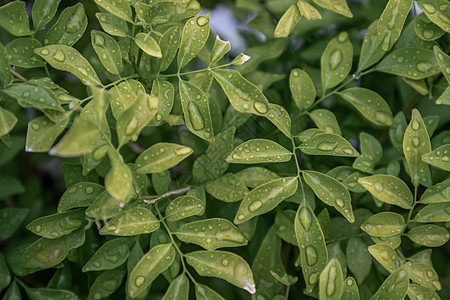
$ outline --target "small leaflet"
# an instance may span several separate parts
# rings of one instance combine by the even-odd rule
[[[353,16],[347,4],[346,0],[313,0],[316,4],[326,9],[330,10],[347,17],[352,18]]]
[[[316,135],[302,143],[298,148],[304,153],[310,155],[328,155],[332,156],[353,157],[358,157],[359,153],[353,147],[349,142],[339,135],[326,133]]]
[[[221,295],[207,286],[199,283],[198,283],[196,284],[195,285],[195,291],[196,299],[199,300],[225,300]]]
[[[170,267],[174,260],[176,255],[175,249],[173,248],[171,244],[160,244],[151,248],[139,261],[132,271],[128,278],[127,287],[127,295],[133,298],[135,298],[145,291],[158,276],[164,271]]]
[[[208,39],[210,32],[210,15],[208,12],[207,14],[198,16],[191,19],[187,21],[184,27],[182,32],[177,64],[179,70],[188,64],[199,52],[203,48],[205,44]]]
[[[303,171],[303,177],[305,181],[311,188],[314,192],[318,198],[326,204],[334,207],[351,223],[355,222],[355,218],[353,212],[350,195],[348,191],[342,183],[331,177],[322,173],[315,171]]]
[[[77,42],[81,37],[85,31],[88,24],[88,20],[86,16],[84,7],[82,3],[78,3],[75,5],[64,9],[55,24],[47,31],[44,42],[45,45],[62,45],[71,46]]]
[[[341,83],[350,72],[352,66],[353,56],[353,46],[350,40],[347,32],[341,32],[338,36],[330,41],[322,55],[321,60],[321,74],[323,90],[325,91],[334,87]]]
[[[193,267],[200,276],[215,277],[228,281],[230,283],[247,291],[251,294],[255,293],[256,289],[251,268],[244,259],[234,253],[222,251],[197,251],[186,254],[185,256],[187,263]]]
[[[397,177],[389,175],[379,174],[371,176],[361,178],[357,181],[368,190],[373,196],[382,201],[386,203],[396,205],[401,207],[405,209],[411,209],[413,202],[413,196],[408,186],[402,180]]]
[[[242,170],[235,174],[245,185],[251,188],[254,188],[267,182],[276,179],[280,178],[277,174],[265,168],[259,167],[250,167]]]
[[[152,36],[148,33],[142,33],[142,32],[135,35],[134,39],[135,43],[147,54],[154,57],[161,58],[162,58],[162,53],[160,48],[158,44]]]
[[[219,38],[219,36],[216,36],[216,39],[211,53],[210,64],[211,65],[218,62],[220,60],[231,50],[231,45],[229,41],[224,41]]]
[[[368,89],[356,87],[357,88],[350,88],[338,93],[336,93],[345,100],[354,106],[362,115],[375,124],[382,126],[390,126],[393,124],[394,120],[391,109],[385,100],[378,94]]]
[[[419,201],[419,203],[426,204],[431,203],[435,203],[450,202],[450,178],[447,179],[435,185],[428,188],[425,191],[422,195]]]
[[[428,18],[426,14],[422,13],[421,13],[414,18],[414,29],[418,37],[422,39],[422,40],[429,41],[433,41],[438,39],[444,35],[445,31],[435,24]]]
[[[392,247],[385,243],[381,243],[369,246],[368,249],[371,255],[387,270],[391,273],[400,268],[403,264],[405,262],[403,258],[400,258],[396,252]]]
[[[266,118],[270,121],[285,135],[290,139],[292,135],[291,130],[291,119],[288,112],[281,106],[276,104],[270,103],[269,102],[269,107],[268,112]]]
[[[235,247],[247,245],[247,240],[235,225],[226,219],[214,218],[206,219],[184,224],[175,232],[175,235],[182,241],[186,243],[193,243],[202,247],[205,249],[210,251],[225,247]]]
[[[277,235],[283,240],[293,245],[298,246],[295,233],[294,224],[295,217],[296,213],[294,210],[281,210],[277,210],[275,218],[275,223],[277,230]]]
[[[89,292],[88,299],[101,299],[106,298],[112,294],[121,286],[123,279],[125,275],[125,268],[116,268],[118,269],[109,270],[102,272],[95,280],[90,288]]]
[[[162,54],[162,58],[157,61],[159,72],[164,72],[169,67],[173,60],[179,48],[181,37],[181,26],[173,26],[166,31],[162,36],[158,42]]]
[[[408,289],[409,283],[409,277],[408,268],[409,267],[405,266],[394,272],[386,279],[377,291],[372,297],[371,299],[376,300],[383,300],[388,298],[397,299],[404,299],[406,295]]]
[[[18,36],[25,36],[31,34],[29,23],[29,18],[26,11],[26,1],[13,1],[1,7],[0,8],[0,26],[13,35]]]
[[[151,95],[159,98],[159,102],[157,114],[156,114],[155,118],[150,121],[149,126],[157,126],[161,124],[165,118],[169,115],[172,110],[174,103],[174,93],[175,95],[174,86],[168,81],[154,80],[152,86]]]
[[[12,97],[15,98],[22,107],[33,107],[42,111],[48,110],[52,110],[60,112],[64,112],[64,110],[61,106],[55,95],[52,91],[47,88],[25,83],[19,84],[13,84],[2,90],[3,92]]]
[[[296,4],[292,4],[288,9],[283,15],[279,21],[275,29],[274,36],[276,38],[283,38],[288,37],[293,30],[296,25],[300,20],[302,16],[298,7]]]
[[[320,275],[319,290],[319,295],[320,299],[327,299],[340,300],[343,293],[344,287],[344,282],[342,269],[341,265],[337,259],[335,257],[329,261],[327,265]]]
[[[48,215],[34,220],[26,226],[27,229],[35,234],[43,237],[49,239],[55,239],[65,235],[69,234],[79,228],[85,223],[84,210],[80,209],[61,213],[57,213],[52,215]]]
[[[252,139],[236,147],[226,159],[227,163],[240,163],[245,164],[264,163],[285,162],[290,160],[292,156],[292,153],[277,143],[270,140],[262,139]]]
[[[389,133],[390,139],[392,144],[397,151],[398,153],[403,155],[403,140],[406,129],[408,125],[406,119],[406,118],[403,112],[398,112],[394,119],[394,122],[391,128],[390,127]]]
[[[249,191],[245,183],[238,177],[232,173],[227,173],[222,176],[212,181],[208,181],[205,188],[207,192],[215,198],[222,201],[227,202],[236,202],[241,200],[247,195]]]
[[[389,0],[377,24],[377,33],[378,39],[381,43],[382,50],[386,52],[390,50],[399,38],[405,22],[413,3],[413,0]]]
[[[360,298],[359,289],[354,278],[352,277],[347,277],[345,281],[344,282],[344,287],[342,297],[341,299],[344,300],[359,300]]]
[[[121,202],[123,207],[127,202],[129,202],[134,195],[134,189],[132,183],[132,172],[130,168],[122,161],[122,157],[114,158],[110,157],[112,165],[112,167],[105,177],[105,187],[108,192],[117,200]]]
[[[117,119],[121,113],[132,105],[137,97],[141,93],[139,92],[145,93],[145,89],[143,85],[138,81],[133,79],[129,79],[124,81],[110,89],[111,98],[110,103],[113,116]],[[153,96],[158,96],[157,94]]]
[[[10,80],[12,76],[11,72],[10,71],[10,65],[9,56],[7,51],[5,47],[0,42],[0,87],[3,87],[10,84]],[[13,3],[15,2],[10,2]]]
[[[116,268],[123,264],[127,260],[130,253],[130,249],[133,242],[130,238],[115,238],[104,243],[92,256],[87,263],[83,266],[82,271],[84,272],[97,271],[108,270]]]
[[[64,212],[69,210],[73,208],[82,207],[87,207],[101,194],[105,191],[104,187],[95,183],[87,182],[81,182],[73,185],[68,188],[61,197],[57,209],[58,213]]]
[[[450,171],[450,163],[449,159],[450,153],[450,144],[446,144],[438,148],[431,152],[422,155],[422,160],[430,165],[434,166],[447,171]]]
[[[447,229],[443,227],[437,225],[432,224],[424,225],[411,229],[406,235],[414,242],[421,245],[428,247],[439,247],[447,243],[450,237],[450,235]]]
[[[91,43],[101,62],[108,72],[119,75],[122,70],[122,57],[119,45],[111,36],[100,31],[92,30],[91,33]]]
[[[442,286],[440,282],[439,283],[439,278],[437,273],[432,266],[426,264],[416,263],[411,264],[409,269],[410,273],[410,279],[415,282],[425,287],[435,290],[441,290]]]
[[[353,237],[349,239],[346,250],[347,265],[349,270],[353,273],[356,278],[357,282],[361,284],[365,280],[369,274],[371,270],[372,266],[372,261],[371,256],[367,248],[367,244],[359,237]]]
[[[103,235],[130,236],[133,236],[150,233],[157,230],[160,226],[159,221],[149,209],[142,207],[133,207],[123,211],[122,213],[114,217],[107,222],[104,227],[100,229],[99,233]]]
[[[32,17],[33,23],[35,30],[40,30],[52,20],[56,13],[61,0],[37,0],[33,2],[32,11]]]
[[[361,229],[368,233],[369,235],[379,237],[388,237],[396,235],[402,233],[406,227],[404,218],[400,214],[391,212],[382,212],[374,215],[370,217],[361,225]]]
[[[1,137],[7,134],[13,129],[16,124],[18,120],[16,116],[14,114],[7,110],[0,107],[0,137]]]
[[[313,6],[307,2],[301,0],[297,2],[298,9],[300,10],[302,16],[303,16],[308,20],[318,20],[322,19],[322,17],[319,11]]]
[[[173,167],[179,164],[183,160],[189,156],[193,153],[192,149],[188,147],[171,143],[157,143],[149,148],[139,155],[135,162],[135,171],[141,174],[158,173],[164,171]]]
[[[115,16],[115,15],[108,13],[100,13],[100,12],[95,14],[103,30],[107,33],[114,36],[123,37],[127,37],[128,35],[128,27],[126,21],[125,21],[120,18]]]
[[[174,280],[171,283],[164,295],[162,299],[163,300],[171,300],[175,299],[180,300],[188,300],[189,298],[189,281],[187,277],[184,273],[182,273]],[[197,299],[199,299],[198,296]]]
[[[306,71],[299,69],[294,69],[291,71],[289,84],[291,93],[297,107],[301,110],[306,110],[311,107],[316,97],[316,89],[312,80],[308,73]],[[302,0],[298,3],[303,2]]]
[[[419,6],[427,16],[430,20],[447,32],[450,32],[450,21],[448,17],[450,12],[450,8],[448,4],[448,1],[444,0],[418,0],[417,2]]]
[[[311,292],[316,284],[319,280],[319,277],[326,265],[328,260],[328,254],[324,236],[319,223],[313,211],[307,203],[308,202],[303,202],[299,207],[296,214],[294,224],[295,232],[298,245],[304,245],[298,249],[300,249],[300,264],[302,268],[302,272],[305,280],[307,292]]]
[[[419,211],[414,218],[413,222],[425,223],[446,222],[450,222],[450,203],[447,202],[443,203],[434,203],[428,204]]]
[[[337,120],[335,115],[329,110],[325,109],[317,109],[309,113],[309,115],[319,129],[323,130],[325,133],[329,133],[333,134],[342,135],[339,124]]]
[[[16,38],[10,42],[5,46],[10,56],[10,64],[20,67],[26,68],[39,67],[43,67],[44,63],[43,59],[39,56],[35,54],[34,49],[42,47],[41,43],[35,39],[31,38]]]
[[[111,196],[108,191],[104,190],[92,203],[86,210],[85,213],[87,217],[92,218],[96,220],[100,220],[104,221],[120,214],[123,210],[124,204],[120,201]]]
[[[360,59],[358,65],[358,73],[372,66],[380,60],[386,53],[381,47],[381,43],[378,38],[377,33],[377,28],[378,20],[374,20],[368,28],[365,36],[363,42],[361,50]]]
[[[94,0],[95,3],[114,15],[130,23],[133,23],[132,18],[132,12],[129,1],[127,0]]]
[[[165,216],[168,221],[175,221],[183,219],[191,216],[203,214],[205,210],[205,206],[203,201],[195,196],[189,195],[183,195],[185,196],[180,196],[171,201],[167,207],[165,212]]]
[[[298,177],[287,177],[273,180],[254,189],[245,196],[240,205],[234,221],[235,224],[240,224],[251,219],[256,216],[267,213],[276,207],[281,202],[295,193],[298,187]]]
[[[406,130],[403,141],[403,151],[407,162],[412,184],[417,188],[429,169],[429,168],[426,162],[422,161],[422,156],[427,153],[431,152],[431,145],[425,124],[418,110],[413,108],[411,121]]]
[[[439,295],[432,289],[416,284],[414,284],[410,283],[408,289],[407,295],[411,300],[430,299],[439,299]]]

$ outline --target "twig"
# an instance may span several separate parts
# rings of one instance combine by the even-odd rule
[[[146,199],[143,201],[147,204],[153,204],[157,202],[159,200],[163,198],[168,197],[174,195],[182,194],[187,192],[191,190],[191,187],[189,186],[176,190],[170,191],[156,198],[151,200]]]
[[[138,143],[128,142],[128,143],[129,148],[135,153],[138,154],[144,153],[143,152],[146,150],[137,144]]]
[[[27,82],[27,79],[17,72],[15,70],[11,69],[10,68],[10,72],[16,77],[24,82]]]

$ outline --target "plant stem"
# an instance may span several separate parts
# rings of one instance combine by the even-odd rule
[[[20,74],[14,70],[12,69],[10,69],[10,71],[13,75],[19,79],[24,82],[27,82],[28,80]]]
[[[170,191],[152,200],[144,199],[144,202],[147,204],[154,204],[159,200],[163,198],[168,197],[174,195],[182,194],[188,192],[190,189],[191,191],[191,186],[189,186],[176,190]]]
[[[406,224],[407,226],[411,221],[411,217],[414,209],[417,203],[417,187],[415,187],[414,190],[414,199],[413,204],[408,214]]]

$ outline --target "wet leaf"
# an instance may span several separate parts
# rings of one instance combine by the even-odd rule
[[[355,220],[351,203],[351,199],[350,195],[348,191],[342,183],[331,177],[322,173],[314,171],[303,171],[303,177],[305,181],[312,189],[318,198],[326,204],[334,207],[352,224]]]
[[[165,31],[158,43],[162,54],[162,58],[158,60],[159,71],[162,72],[166,70],[170,65],[175,57],[178,50],[181,38],[181,28],[178,26],[174,26]]]
[[[391,274],[383,283],[377,291],[372,297],[371,299],[378,300],[385,299],[388,297],[395,299],[403,299],[406,295],[408,288],[409,284],[408,267],[403,267],[396,271]]]
[[[159,102],[158,109],[157,113],[154,119],[151,120],[149,124],[152,126],[156,126],[160,125],[163,121],[169,114],[172,110],[174,102],[174,88],[172,84],[168,81],[154,80],[152,86],[151,95],[159,98]]]
[[[322,272],[320,276],[319,291],[319,295],[320,299],[333,299],[340,300],[343,293],[344,283],[342,269],[341,265],[337,259],[333,258],[328,263],[324,270]]]
[[[11,77],[9,57],[8,53],[6,49],[3,45],[4,44],[0,44],[0,87],[3,87],[9,84],[10,82]]]
[[[344,282],[344,287],[342,297],[341,299],[344,300],[359,300],[360,298],[359,290],[355,280],[353,277],[347,277],[345,281]]]
[[[267,182],[279,178],[279,176],[275,173],[267,169],[260,167],[250,167],[242,170],[235,174],[245,185],[251,188],[254,188]]]
[[[180,275],[170,284],[170,285],[163,297],[162,300],[170,300],[174,299],[181,300],[188,300],[189,298],[189,281],[186,275],[184,273]]]
[[[34,220],[26,226],[27,229],[35,234],[43,237],[49,239],[55,239],[68,234],[81,227],[85,221],[84,214],[84,210],[78,209],[80,210],[74,210],[67,212],[50,215],[45,216]]]
[[[13,235],[17,230],[23,221],[27,216],[29,212],[29,208],[4,208],[0,210],[0,224],[2,224],[2,229],[0,232],[0,241],[7,239]]]
[[[128,281],[127,295],[134,298],[146,290],[155,279],[172,264],[175,258],[176,252],[171,244],[161,244],[151,248],[150,251],[145,254],[137,264],[129,276]]]
[[[273,209],[284,200],[296,192],[298,185],[298,177],[287,177],[273,180],[254,189],[243,198],[235,217],[234,223],[239,224],[249,220],[256,216],[267,213]]]
[[[324,109],[317,109],[313,111],[312,111],[309,115],[319,129],[323,130],[326,133],[328,133],[340,135],[342,134],[340,128],[339,124],[335,116],[331,111]]]
[[[57,212],[61,213],[77,207],[86,207],[90,205],[97,197],[105,191],[104,187],[95,183],[87,182],[81,182],[73,185],[68,188],[61,197],[59,202]]]
[[[100,31],[92,30],[91,33],[91,43],[100,60],[107,71],[113,74],[120,74],[122,67],[122,57],[118,43],[110,36]]]
[[[31,152],[48,152],[53,145],[55,141],[64,130],[68,124],[70,120],[68,114],[65,119],[60,122],[56,123],[53,122],[45,116],[41,116],[36,118],[32,120],[28,123],[27,138],[26,143],[26,151]]]
[[[428,41],[432,41],[438,39],[443,35],[445,34],[445,31],[444,31],[438,26],[431,21],[430,20],[426,15],[426,14],[423,13],[418,15],[414,18],[414,29],[417,35],[423,40]]]
[[[225,280],[232,284],[245,290],[252,294],[256,293],[255,285],[252,272],[247,262],[239,256],[233,253],[221,251],[195,251],[185,255],[187,263],[193,267],[200,276],[215,277]]]
[[[402,233],[405,228],[405,221],[403,217],[399,214],[391,212],[381,212],[370,217],[361,225],[361,229],[368,233],[370,235],[380,237],[387,237],[396,235]]]
[[[289,84],[291,93],[297,107],[301,110],[305,110],[311,107],[316,97],[316,90],[313,82],[311,78],[307,72],[303,70],[299,69],[294,69],[291,71]],[[306,2],[300,1],[298,3],[302,2],[306,4]]]
[[[393,248],[386,244],[382,243],[377,244],[367,247],[370,253],[383,267],[391,273],[400,268],[404,261],[404,260],[400,258]]]
[[[374,123],[381,126],[392,126],[394,119],[390,108],[386,101],[377,93],[368,89],[355,87],[356,88],[350,88],[338,93],[336,93],[345,100],[351,104],[364,116],[369,120]]]
[[[292,156],[292,153],[277,143],[270,140],[262,139],[252,139],[236,147],[226,159],[227,163],[240,163],[245,164],[264,163],[285,162],[290,160]]]
[[[123,238],[117,238],[106,242],[100,247],[83,267],[82,270],[83,272],[96,271],[108,270],[116,268],[120,266],[127,260],[130,253],[130,248],[133,241],[131,239]]]
[[[305,201],[299,207],[296,214],[294,224],[296,237],[298,245],[304,245],[298,249],[300,249],[300,259],[303,275],[305,279],[306,288],[310,292],[312,291],[315,285],[319,280],[319,276],[327,264],[328,258],[327,250],[323,233],[319,223],[313,211]]]
[[[393,51],[382,60],[375,68],[375,70],[386,73],[388,73],[413,79],[417,80],[426,78],[434,75],[438,73],[440,69],[432,50],[430,50],[412,47],[406,47]]]
[[[349,269],[354,275],[358,283],[361,284],[366,279],[370,272],[372,265],[372,261],[371,256],[367,248],[367,245],[363,242],[361,238],[355,237],[350,238],[346,249],[347,265]]]
[[[195,291],[196,299],[199,300],[226,300],[216,292],[207,286],[199,283],[196,283],[195,286]]]
[[[207,14],[198,16],[191,19],[187,21],[182,32],[179,53],[177,59],[177,64],[179,70],[183,68],[187,64],[196,56],[203,47],[208,39],[210,31],[210,15],[208,12]]]
[[[128,35],[128,27],[126,22],[120,18],[115,16],[115,15],[108,13],[96,13],[95,15],[97,18],[103,30],[107,33],[114,36],[125,37],[129,36]]]
[[[349,73],[351,69],[353,57],[353,47],[347,32],[341,32],[338,36],[330,41],[322,55],[321,62],[322,85],[324,91],[325,91],[334,87],[341,83]],[[319,0],[313,0],[316,2]]]
[[[55,110],[59,112],[64,112],[64,110],[61,106],[54,93],[50,90],[46,88],[42,87],[38,87],[34,85],[24,83],[22,84],[17,84],[11,85],[3,90],[6,94],[10,96],[15,98],[22,107],[33,107],[40,110]]]
[[[217,37],[216,35],[216,39],[211,53],[210,64],[211,65],[218,62],[221,59],[231,50],[231,46],[230,42],[221,40],[218,35]]]
[[[450,235],[447,229],[433,224],[428,225],[424,225],[411,229],[406,235],[414,242],[421,245],[429,247],[439,247],[445,244],[450,239]]]
[[[450,56],[448,55],[437,46],[436,45],[433,49],[435,54],[436,59],[443,74],[449,83],[450,83],[450,70],[448,69],[450,66]]]
[[[327,155],[334,156],[351,157],[355,157],[359,156],[359,154],[348,141],[339,135],[335,134],[324,133],[322,134],[314,135],[313,137],[307,140],[298,147],[303,153],[310,155]]]
[[[206,191],[210,194],[215,198],[222,201],[227,202],[234,202],[242,200],[249,191],[244,182],[240,178],[235,175],[231,173],[228,173],[212,181],[209,181],[206,185]]]
[[[389,132],[390,138],[391,141],[394,147],[398,152],[399,153],[403,155],[403,140],[406,129],[408,125],[405,116],[403,112],[399,112],[395,117],[393,126],[391,127]]]
[[[267,116],[266,116],[268,120],[272,122],[281,132],[289,138],[291,138],[292,135],[291,130],[291,119],[288,112],[281,106],[276,104],[269,103],[269,108]]]
[[[162,53],[160,48],[158,44],[152,36],[148,33],[138,33],[134,38],[135,43],[146,53],[151,56],[159,58],[162,58]]]
[[[427,163],[422,161],[422,155],[431,152],[431,144],[424,122],[418,110],[413,108],[411,121],[406,130],[403,141],[403,150],[408,166],[412,184],[416,187],[418,187],[426,173],[428,169]]]
[[[386,53],[381,46],[381,42],[378,38],[377,28],[378,20],[374,20],[368,28],[365,36],[363,42],[361,50],[360,58],[358,66],[358,72],[362,71],[372,66],[380,60]]]
[[[153,173],[151,177],[152,181],[153,188],[157,194],[163,194],[169,191],[171,181],[171,177],[170,172],[167,170],[157,173]]]
[[[52,20],[56,13],[58,9],[59,4],[61,0],[38,0],[33,3],[32,10],[32,17],[33,23],[35,30],[39,30],[46,25]]]
[[[129,167],[120,159],[112,160],[112,167],[105,177],[105,187],[108,192],[116,199],[122,203],[121,206],[123,206],[134,196],[134,191],[132,183],[132,172]]]
[[[102,272],[95,280],[90,288],[89,292],[88,299],[102,299],[107,297],[114,293],[121,285],[125,274],[125,269],[121,268],[116,268],[118,269],[109,270]]]
[[[274,35],[275,38],[279,38],[288,37],[293,30],[297,23],[298,23],[302,16],[298,7],[296,4],[292,4],[288,9],[283,15],[279,21],[277,25],[275,30]]]
[[[181,196],[176,198],[170,202],[166,209],[165,216],[168,221],[175,221],[183,219],[191,216],[204,214],[203,213],[205,209],[204,202],[200,199],[194,196],[189,195]]]
[[[430,20],[447,32],[450,32],[450,22],[448,18],[450,10],[448,6],[448,2],[444,0],[438,0],[434,1],[426,0],[419,0],[417,2],[419,6],[427,16]]]
[[[95,3],[106,10],[107,11],[120,18],[128,22],[132,23],[132,11],[128,0],[94,0]]]
[[[396,205],[401,207],[405,209],[411,209],[413,202],[413,196],[407,185],[402,180],[394,176],[380,174],[361,178],[357,181],[366,188],[373,196],[382,201],[386,203]]]
[[[414,219],[415,222],[423,223],[440,222],[450,222],[450,203],[431,203],[422,208],[416,215]]]
[[[430,165],[443,169],[447,171],[450,171],[450,163],[449,159],[450,153],[450,144],[446,144],[434,150],[433,151],[422,155],[422,160]]]
[[[8,51],[10,56],[10,63],[13,65],[26,68],[39,67],[44,67],[44,62],[42,58],[35,54],[34,49],[42,47],[40,42],[32,38],[17,38],[12,41],[5,46]]]
[[[183,160],[192,154],[193,150],[191,148],[180,145],[169,143],[157,143],[146,150],[137,158],[135,164],[135,168],[136,172],[143,174],[154,173],[158,173],[164,171],[173,167],[179,164]]]
[[[17,284],[16,281],[13,281],[13,282],[6,291],[2,298],[5,300],[17,300],[21,299],[21,294]]]
[[[59,70],[66,71],[71,73],[81,80],[83,84],[88,85],[94,84],[101,85],[101,83],[95,71],[88,61],[75,49],[69,46],[63,45],[51,45],[40,48],[34,49],[35,53],[39,55],[43,58],[53,67]]]
[[[438,275],[432,266],[426,264],[414,263],[409,267],[410,275],[410,279],[415,282],[425,287],[435,290],[441,290],[441,285]]]
[[[277,211],[275,218],[275,223],[277,230],[277,235],[283,240],[289,243],[298,246],[295,233],[294,224],[295,216],[296,212],[292,210],[281,210],[281,209]]]
[[[428,188],[422,195],[419,201],[419,203],[427,204],[429,203],[433,203],[450,202],[450,178],[448,179],[443,181],[435,185]]]
[[[49,299],[60,299],[75,300],[79,300],[79,297],[74,293],[70,291],[66,290],[59,289],[41,288],[25,288],[26,292],[29,297],[30,300]]]
[[[81,37],[87,28],[88,20],[86,16],[84,7],[82,3],[78,3],[75,5],[67,8],[63,11],[54,25],[47,31],[44,42],[45,45],[62,45],[71,46],[77,42]],[[55,58],[62,56],[56,56]]]
[[[14,114],[7,110],[0,107],[0,137],[5,135],[9,133],[12,130],[16,124],[18,120]]]
[[[176,236],[182,241],[186,243],[193,243],[202,247],[205,249],[210,251],[225,247],[235,247],[247,245],[247,241],[242,233],[229,220],[217,218],[210,218],[203,220],[195,221],[190,223],[184,224],[175,232]]]
[[[145,93],[145,88],[140,82],[136,80],[130,79],[131,80],[126,80],[115,86],[110,90],[111,96],[111,101],[110,101],[112,113],[117,120],[121,113],[132,105],[137,97],[141,93],[139,92]],[[158,96],[157,94],[153,96]]]
[[[303,16],[308,20],[318,20],[322,19],[322,17],[319,11],[313,6],[307,2],[303,1],[298,1],[297,4],[302,16]]]
[[[184,118],[188,129],[193,133],[203,139],[210,141],[213,139],[213,124],[209,104],[209,100],[207,94],[202,91],[199,87],[187,81],[180,80],[179,83],[180,96],[183,109]]]
[[[195,16],[201,12],[201,7],[198,1],[195,0],[191,1],[178,1],[174,2],[166,1],[157,1],[161,3],[152,3],[152,5],[146,4],[142,2],[137,2],[135,6],[136,10],[137,16],[148,24],[152,25],[163,24],[169,22],[174,22],[189,18]]]
[[[142,207],[134,207],[124,210],[123,212],[109,220],[105,226],[99,231],[100,234],[105,235],[128,236],[133,236],[143,234],[150,233],[156,230],[160,227],[159,221],[149,209]]]
[[[29,18],[26,11],[26,1],[14,1],[0,7],[0,26],[13,35],[18,36],[23,36],[31,34],[29,23]]]
[[[344,16],[351,18],[353,17],[353,15],[347,5],[346,0],[313,0],[316,4],[322,7],[335,12]]]
[[[437,293],[432,289],[416,284],[409,284],[408,290],[407,293],[408,297],[412,300],[427,299],[439,299],[439,297]]]
[[[411,8],[414,0],[389,0],[379,20],[377,25],[378,39],[381,43],[382,50],[386,52],[390,50],[399,38],[404,24]]]

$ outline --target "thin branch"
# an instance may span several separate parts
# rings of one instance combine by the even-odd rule
[[[141,146],[136,143],[130,142],[128,142],[128,145],[129,147],[134,153],[139,154],[143,153],[145,150],[145,149],[141,147]]]
[[[176,190],[170,191],[156,198],[151,200],[146,199],[143,201],[147,204],[153,204],[157,202],[159,200],[163,198],[168,197],[174,195],[182,194],[187,192],[191,190],[191,186],[189,186]]]
[[[16,77],[24,82],[27,82],[28,80],[20,74],[14,70],[12,69],[10,69],[10,72]]]

